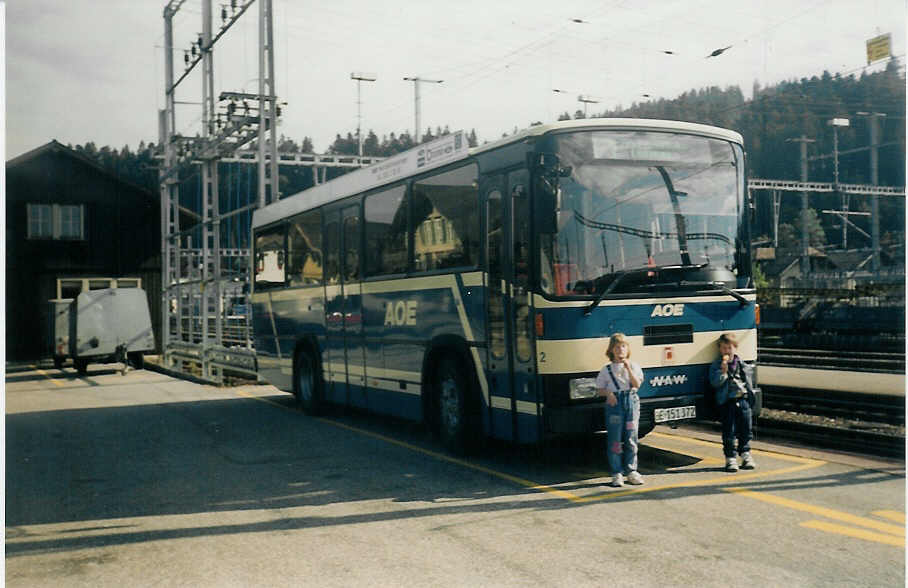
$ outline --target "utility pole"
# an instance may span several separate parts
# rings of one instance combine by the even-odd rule
[[[809,249],[808,212],[809,208],[808,201],[808,192],[803,190],[801,200],[801,247],[800,266],[802,277],[805,277],[810,272]],[[796,142],[800,144],[800,180],[803,184],[807,182],[808,173],[807,144],[815,142],[813,139],[808,139],[803,133],[798,139],[788,139],[787,142]]]
[[[870,145],[870,184],[876,186],[879,182],[878,171],[879,159],[878,152],[880,145],[880,136],[879,119],[887,114],[876,112],[857,112],[857,115],[869,117]],[[875,194],[871,196],[871,229],[872,253],[871,268],[874,273],[879,273],[881,265],[880,257],[879,210],[879,195]]]
[[[833,118],[826,123],[833,127],[834,137],[833,155],[834,159],[834,184],[838,192],[839,180],[838,149],[838,138],[837,131],[838,127],[846,127],[850,126],[850,120],[846,118]],[[842,213],[847,220],[849,204],[849,195],[841,191]],[[843,250],[847,250],[847,223],[843,219],[842,230],[842,246]]]
[[[214,307],[220,313],[220,225],[218,183],[218,159],[216,153],[208,153],[201,164],[202,180],[202,217],[204,221],[211,221],[211,225],[205,222],[202,227],[201,283],[202,325],[201,341],[203,346],[209,345],[209,314],[207,309]],[[212,0],[202,0],[202,10],[203,30],[199,45],[203,66],[203,86],[202,91],[203,113],[202,121],[203,131],[203,139],[207,144],[215,137],[215,99],[212,39]],[[222,322],[219,317],[215,317],[215,345],[222,345]]]
[[[272,0],[259,0],[259,116],[258,155],[259,207],[263,207],[279,199],[279,182],[277,152],[277,108],[274,84],[274,57]],[[266,144],[269,160],[266,166]],[[271,192],[266,193],[268,186]]]
[[[363,155],[363,141],[361,131],[361,81],[374,82],[377,78],[376,74],[358,72],[354,72],[350,74],[351,79],[357,80],[357,129],[358,151],[358,155],[361,159]]]
[[[437,80],[417,77],[404,77],[403,80],[414,82],[415,112],[415,124],[414,143],[419,145],[421,136],[420,133],[420,83],[434,83],[439,84],[443,82],[443,80]]]

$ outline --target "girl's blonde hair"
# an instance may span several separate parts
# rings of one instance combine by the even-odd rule
[[[631,348],[626,336],[624,333],[615,333],[610,338],[609,344],[606,353],[610,360],[614,361],[614,348],[621,343],[628,345],[628,353],[627,357],[631,358]]]

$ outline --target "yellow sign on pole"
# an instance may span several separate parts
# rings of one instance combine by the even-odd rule
[[[871,39],[866,42],[867,58],[867,64],[869,65],[873,62],[891,57],[891,34],[888,33]]]

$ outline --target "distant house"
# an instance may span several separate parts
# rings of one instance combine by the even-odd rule
[[[105,288],[113,278],[133,282],[139,278],[148,295],[157,344],[160,349],[161,304],[160,299],[161,270],[160,255],[161,243],[159,199],[156,194],[123,180],[86,157],[56,141],[51,142],[6,162],[6,351],[8,359],[35,359],[49,355],[47,301],[61,296],[67,298],[77,295],[80,288]]]

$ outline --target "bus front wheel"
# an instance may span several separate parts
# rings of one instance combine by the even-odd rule
[[[320,414],[322,406],[316,373],[317,366],[310,353],[306,351],[302,351],[297,354],[295,368],[294,392],[300,409],[307,414],[312,415]]]
[[[477,429],[477,415],[470,401],[467,373],[456,358],[448,356],[440,360],[435,371],[435,385],[438,431],[443,445],[451,452],[461,455],[469,453],[475,449],[479,433]]]

